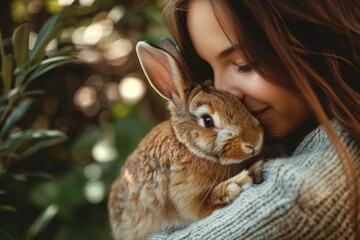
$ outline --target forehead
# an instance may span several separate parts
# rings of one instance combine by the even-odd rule
[[[189,6],[189,9],[187,17],[187,26],[190,38],[199,56],[206,60],[207,58],[211,57],[215,57],[215,54],[219,53],[225,49],[231,47],[231,44],[221,27],[209,2],[207,1],[192,1]]]

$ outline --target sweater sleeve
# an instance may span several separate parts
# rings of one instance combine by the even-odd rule
[[[263,170],[264,181],[260,184],[250,186],[231,204],[214,212],[212,215],[194,223],[184,229],[169,228],[152,236],[150,239],[218,239],[264,239],[268,240],[289,239],[355,239],[355,232],[351,220],[351,204],[345,176],[339,159],[335,152],[329,145],[314,147],[310,144],[304,144],[305,151],[291,157],[271,160],[265,163]],[[358,149],[354,157],[359,160]]]

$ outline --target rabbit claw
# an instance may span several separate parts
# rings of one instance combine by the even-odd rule
[[[226,188],[227,192],[227,202],[233,201],[241,192],[252,184],[255,183],[260,183],[262,179],[261,176],[261,171],[263,163],[263,160],[260,160],[255,163],[248,169],[245,169],[235,176],[224,182],[226,182],[230,181],[227,186]]]
[[[228,182],[228,184],[226,188],[226,193],[225,200],[226,202],[230,202],[234,200],[241,192],[253,183],[253,179],[250,175],[248,170],[244,170],[240,172],[240,173],[233,177],[229,179],[225,182]]]

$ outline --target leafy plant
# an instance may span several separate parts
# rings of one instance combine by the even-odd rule
[[[46,48],[50,41],[57,36],[61,27],[62,15],[54,15],[54,16],[47,21],[40,31],[36,40],[33,48],[29,51],[29,35],[30,33],[28,24],[23,24],[15,29],[11,41],[11,46],[4,46],[5,39],[3,40],[0,32],[0,62],[1,66],[0,79],[3,87],[0,98],[0,177],[6,177],[9,167],[37,151],[43,148],[65,141],[68,138],[61,131],[45,129],[28,129],[22,130],[16,127],[17,122],[26,116],[34,102],[33,96],[43,93],[43,91],[27,90],[30,83],[49,71],[62,65],[74,62],[75,58],[69,55],[71,48],[65,47],[50,56],[46,57]],[[38,233],[42,231],[47,224],[57,213],[57,205],[50,205],[43,211],[30,227],[25,237],[27,239],[33,239]],[[0,227],[0,239],[16,239],[13,233],[6,228]],[[0,204],[0,212],[17,212],[14,207]],[[0,191],[0,194],[6,194],[6,191]],[[10,48],[14,50],[10,51],[5,51]]]
[[[14,31],[12,39],[12,43],[13,53],[5,53],[5,49],[2,41],[0,38],[0,52],[1,70],[0,74],[3,85],[3,92],[0,98],[0,174],[3,174],[9,166],[40,149],[66,140],[66,136],[62,132],[55,130],[37,130],[31,129],[14,133],[10,132],[15,125],[29,110],[34,102],[32,98],[33,95],[41,93],[41,91],[28,91],[27,88],[31,82],[47,72],[55,68],[74,61],[74,57],[65,55],[72,49],[67,47],[62,49],[45,59],[45,49],[50,41],[58,34],[61,27],[61,23],[62,15],[55,15],[47,21],[40,31],[32,50],[28,50],[29,42],[29,28],[27,24],[23,24]]]
[[[156,44],[167,33],[162,24],[160,7],[164,0],[134,1],[126,0],[76,1],[70,6],[60,6],[60,2],[51,0],[36,1],[4,0],[0,11],[3,36],[10,36],[15,24],[26,19],[30,24],[20,26],[13,34],[13,38],[7,38],[0,42],[0,164],[2,171],[0,175],[0,239],[52,239],[56,240],[71,239],[108,240],[112,239],[107,214],[107,197],[112,183],[117,176],[120,168],[129,153],[156,122],[165,117],[167,113],[164,102],[153,92],[147,91],[143,100],[134,105],[125,103],[120,99],[116,100],[108,94],[111,86],[115,86],[128,76],[142,77],[142,71],[137,61],[133,43],[139,40],[147,40]],[[77,94],[83,88],[95,90],[96,96],[94,105],[90,107],[82,107],[75,101]],[[44,54],[46,45],[51,39],[59,35],[61,30],[61,43],[74,45],[73,49],[63,48],[53,55]],[[95,45],[84,40],[85,32],[95,26],[102,29],[102,37]],[[29,27],[34,28],[43,27],[32,50],[28,50]],[[75,60],[68,56],[70,49],[72,54],[79,56],[80,64],[72,64],[66,67],[66,71],[57,70],[49,72],[53,68]],[[99,153],[105,152],[109,160],[109,149],[115,152],[111,161],[102,159]],[[62,13],[45,25],[44,20],[58,12]],[[48,129],[40,131],[28,128],[37,128],[44,123]],[[58,141],[63,141],[67,138],[65,143],[47,148]],[[55,127],[68,135],[52,130]],[[93,2],[91,6],[81,6],[85,3]],[[132,48],[128,47],[128,42],[132,42]],[[89,61],[98,56],[97,61]],[[124,53],[113,55],[108,53]],[[63,136],[58,138],[55,134]]]

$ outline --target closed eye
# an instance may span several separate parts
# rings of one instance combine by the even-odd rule
[[[251,65],[249,64],[242,65],[236,64],[234,66],[234,70],[238,73],[243,73],[248,71],[251,70]]]

